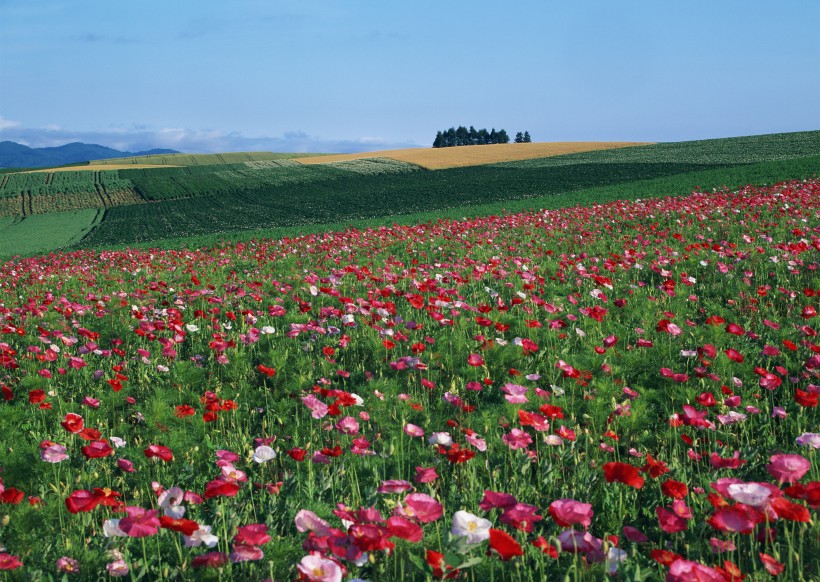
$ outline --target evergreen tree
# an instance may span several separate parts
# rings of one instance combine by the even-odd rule
[[[489,144],[494,144],[498,143],[498,135],[494,127],[491,131],[490,134],[490,138],[488,141]]]
[[[471,125],[469,129],[469,145],[478,145],[478,133],[474,126]]]
[[[444,147],[444,137],[441,131],[438,131],[436,135],[435,139],[433,143],[433,148],[439,148]]]
[[[497,143],[504,144],[509,143],[510,139],[507,133],[504,129],[500,129],[497,135],[498,139]]]
[[[531,137],[528,131],[525,131],[523,137],[523,143],[531,143]]]
[[[522,132],[518,131],[520,132],[517,132],[514,141],[516,143],[523,143],[524,139]]]

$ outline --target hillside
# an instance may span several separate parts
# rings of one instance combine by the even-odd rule
[[[369,158],[376,156],[413,164],[429,169],[441,169],[471,166],[549,157],[568,154],[646,145],[644,142],[539,142],[537,143],[518,143],[438,148],[416,148],[347,154],[342,154],[297,158],[296,161],[305,164],[316,164],[331,163]]]
[[[83,167],[89,171],[0,174],[0,215],[10,218],[0,223],[0,256],[50,251],[71,241],[73,247],[120,245],[196,237],[207,244],[225,237],[239,238],[252,236],[251,231],[278,232],[344,226],[351,223],[372,224],[409,215],[425,220],[452,213],[462,216],[499,213],[532,207],[553,208],[613,199],[630,199],[691,192],[695,188],[737,187],[749,183],[769,183],[790,178],[808,178],[820,173],[820,131],[658,144],[583,152],[500,163],[435,170],[384,157],[334,162],[323,156],[321,164],[303,164],[287,157],[226,164],[197,165],[154,168],[136,164],[130,169],[100,165]],[[99,214],[77,214],[60,223],[51,236],[36,239],[36,249],[21,244],[36,217],[83,210],[104,210]],[[480,150],[482,146],[447,149]],[[159,156],[177,160],[180,156]]]
[[[96,144],[88,144],[77,142],[56,147],[34,148],[10,141],[2,141],[0,145],[0,168],[26,168],[47,167],[86,162],[91,160],[129,156],[136,156],[179,153],[174,150],[166,149],[154,149],[136,153],[124,152]]]

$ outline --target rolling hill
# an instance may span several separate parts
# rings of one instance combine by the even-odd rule
[[[47,167],[86,162],[91,160],[120,157],[179,153],[174,150],[166,149],[156,149],[135,153],[124,152],[96,144],[87,144],[78,142],[66,144],[58,147],[32,148],[12,141],[2,141],[0,145],[0,168],[26,168]]]

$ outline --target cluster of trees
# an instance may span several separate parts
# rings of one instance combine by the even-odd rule
[[[498,144],[509,143],[510,139],[506,131],[502,129],[498,131],[494,128],[489,131],[485,129],[477,130],[472,126],[468,129],[462,125],[457,128],[450,128],[444,131],[438,131],[433,144],[433,148],[473,145]],[[515,139],[515,143],[527,143],[531,142],[531,138],[528,132],[517,132]]]
[[[510,142],[510,137],[504,129],[497,131],[494,127],[489,131],[485,129],[476,130],[473,125],[468,129],[462,125],[457,128],[452,127],[447,130],[437,132],[433,145],[434,148],[473,145],[502,144]],[[515,137],[515,143],[529,143],[532,141],[529,132],[518,132]]]

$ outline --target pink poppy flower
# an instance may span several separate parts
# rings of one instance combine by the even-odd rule
[[[233,563],[239,563],[249,561],[257,561],[264,558],[264,554],[260,547],[243,543],[234,543],[232,546],[232,551],[229,556],[229,560]]]
[[[239,544],[245,544],[255,546],[260,546],[269,542],[271,537],[267,532],[268,528],[266,524],[252,524],[243,526],[237,528],[237,533],[232,542]]]
[[[486,440],[482,438],[476,433],[472,431],[468,431],[465,435],[465,439],[467,442],[478,450],[483,452],[487,450]]]
[[[468,365],[476,367],[483,366],[485,362],[483,358],[478,354],[470,354],[468,358]]]
[[[437,520],[443,515],[443,506],[436,500],[430,496],[422,493],[414,493],[407,496],[404,501],[405,505],[404,512],[406,516],[411,517],[422,523],[429,523]]]
[[[381,494],[402,493],[412,488],[412,484],[405,480],[383,480],[377,491]]]
[[[157,518],[158,510],[146,510],[141,507],[136,507],[130,506],[126,508],[127,517],[120,518],[119,524],[119,528],[127,535],[131,537],[146,537],[156,534],[161,524],[159,519]]]
[[[727,532],[737,532],[747,534],[752,533],[756,524],[765,520],[765,514],[752,507],[739,504],[734,506],[724,507],[717,510],[707,521],[712,527],[720,531]]]
[[[695,580],[699,582],[725,582],[725,578],[721,573],[714,569],[693,561],[689,561],[684,559],[678,559],[672,563],[666,577],[666,582],[689,582]]]
[[[19,557],[4,552],[0,552],[0,571],[5,570],[13,570],[22,567],[23,563],[19,559]]]
[[[726,552],[730,552],[736,550],[736,546],[732,540],[721,540],[717,538],[713,537],[710,540],[710,546],[713,553],[717,554]]]
[[[424,533],[422,527],[418,524],[402,516],[392,516],[387,521],[387,528],[392,536],[407,540],[413,543],[420,542],[423,538]]]
[[[778,454],[770,457],[770,463],[766,465],[766,469],[770,475],[777,479],[780,485],[786,482],[797,482],[807,473],[810,468],[811,464],[806,458],[798,454]]]
[[[509,494],[501,492],[496,492],[485,490],[483,500],[479,503],[479,508],[488,513],[492,508],[500,508],[505,509],[514,506],[517,502],[516,498]]]
[[[136,471],[131,461],[123,458],[117,460],[117,465],[119,469],[125,472],[131,473]]]
[[[584,503],[571,499],[558,499],[550,504],[548,512],[558,526],[563,527],[568,527],[574,524],[577,524],[587,528],[591,525],[591,520],[594,514],[591,504]]]
[[[632,526],[627,525],[623,527],[623,532],[625,537],[630,541],[634,543],[645,543],[649,541],[649,538],[642,532],[638,529]]]
[[[404,432],[409,436],[414,437],[423,437],[425,433],[423,429],[411,423],[407,423],[404,428]]]
[[[660,527],[665,533],[675,533],[687,530],[687,520],[673,512],[665,508],[658,506],[656,509],[656,513]]]
[[[531,533],[534,529],[534,524],[544,519],[543,517],[537,514],[538,508],[532,505],[522,503],[518,503],[512,507],[505,509],[499,518],[501,522],[509,526],[524,532]]]
[[[505,393],[505,398],[507,402],[515,404],[518,403],[527,403],[528,401],[526,394],[528,391],[527,387],[517,384],[507,383],[500,388],[501,391]]]
[[[335,426],[336,430],[344,434],[350,435],[354,435],[358,433],[360,428],[358,423],[353,416],[346,416],[338,421]]]
[[[328,406],[319,400],[315,396],[310,395],[302,397],[302,401],[308,408],[311,412],[312,417],[315,419],[320,419],[325,417],[328,412]]]
[[[70,458],[66,453],[67,449],[63,446],[49,441],[44,441],[41,445],[40,455],[42,460],[51,463],[58,463]]]
[[[529,434],[522,430],[513,428],[511,432],[502,436],[502,440],[510,449],[514,450],[528,447],[532,443],[532,439]]]
[[[416,467],[416,475],[414,479],[416,483],[429,483],[434,481],[439,478],[434,467]]]

